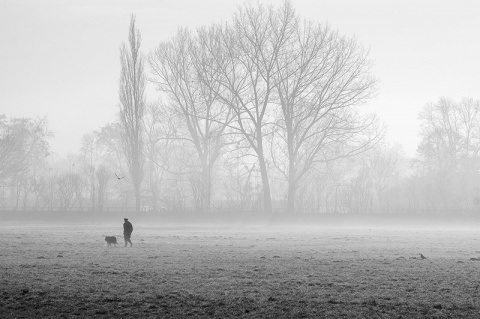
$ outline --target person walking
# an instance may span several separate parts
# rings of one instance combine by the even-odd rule
[[[130,239],[131,235],[131,234],[133,231],[133,225],[129,222],[127,218],[124,218],[124,222],[123,226],[124,230],[123,235],[124,233],[125,247],[127,247],[127,243],[130,243],[131,248],[133,245]]]

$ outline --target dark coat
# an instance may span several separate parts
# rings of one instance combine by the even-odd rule
[[[123,225],[124,231],[124,235],[130,236],[133,231],[133,226],[128,220],[126,221],[125,221]]]

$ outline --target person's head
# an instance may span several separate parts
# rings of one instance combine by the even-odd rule
[[[128,218],[124,218],[124,221],[128,221]]]

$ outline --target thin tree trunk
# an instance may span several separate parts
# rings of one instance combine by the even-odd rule
[[[140,192],[140,188],[138,184],[138,182],[135,186],[135,208],[136,212],[139,212],[140,210],[141,205]]]
[[[262,181],[263,197],[264,207],[264,211],[267,215],[272,213],[271,192],[269,184],[268,174],[263,153],[259,153],[259,163]]]
[[[295,202],[296,188],[297,186],[295,180],[295,166],[292,158],[290,158],[289,161],[288,183],[288,190],[287,205],[287,209],[286,213],[291,215],[295,214]]]
[[[202,205],[202,213],[209,213],[210,209],[210,200],[211,202],[210,195],[211,194],[210,187],[210,171],[209,166],[207,162],[208,161],[205,157],[202,161],[202,183],[201,187]],[[210,154],[206,154],[207,156]]]

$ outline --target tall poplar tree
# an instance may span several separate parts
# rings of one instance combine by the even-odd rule
[[[134,189],[135,199],[135,207],[136,211],[140,211],[141,199],[141,194],[140,190],[143,177],[144,156],[143,151],[144,143],[142,135],[143,129],[143,120],[145,109],[145,99],[144,94],[146,82],[146,78],[144,72],[144,58],[140,51],[141,37],[139,30],[135,28],[135,16],[132,15],[130,24],[129,33],[128,44],[123,43],[120,49],[120,54],[121,70],[119,87],[120,111],[120,119],[123,130],[122,135],[123,149]]]

